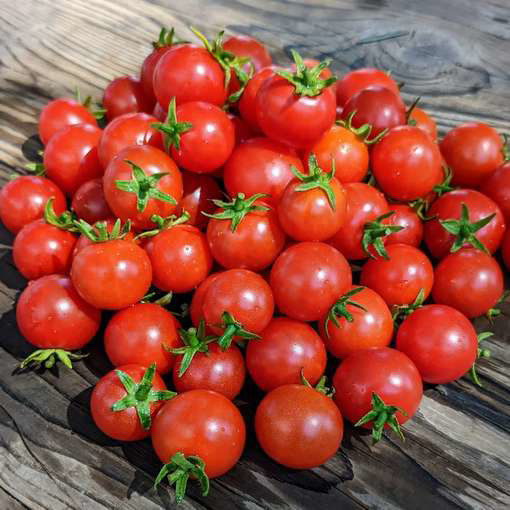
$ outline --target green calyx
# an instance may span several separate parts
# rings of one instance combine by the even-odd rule
[[[184,40],[180,39],[175,35],[175,30],[173,26],[170,30],[165,27],[162,27],[157,40],[152,42],[153,49],[159,49],[165,47],[169,47],[173,45],[178,44],[188,43],[189,41]]]
[[[178,122],[176,115],[176,101],[174,96],[170,101],[168,108],[167,116],[165,122],[155,123],[151,124],[152,127],[163,133],[163,140],[166,151],[168,152],[171,146],[175,147],[178,151],[180,148],[180,142],[181,134],[190,130],[194,126],[189,122]]]
[[[41,161],[35,162],[31,162],[24,165],[24,168],[28,171],[33,175],[38,176],[45,176],[46,172],[44,165],[42,161],[42,160],[44,156],[44,152],[43,150],[39,150],[38,149],[37,154],[41,159]]]
[[[455,240],[450,250],[451,254],[462,248],[466,243],[471,245],[475,248],[489,254],[489,252],[485,246],[476,236],[476,232],[477,232],[488,224],[497,215],[494,213],[476,222],[471,223],[469,220],[469,211],[466,205],[462,202],[461,209],[461,215],[460,220],[453,219],[443,220],[439,220],[439,222],[446,231],[455,236]]]
[[[201,213],[208,217],[221,220],[231,220],[231,231],[234,233],[239,225],[248,213],[255,211],[266,211],[270,209],[270,207],[265,205],[255,205],[256,201],[270,195],[262,193],[255,194],[248,198],[245,198],[245,193],[238,193],[238,195],[229,202],[222,201],[217,199],[212,199],[213,204],[222,209],[222,211],[214,214],[210,214],[203,212]]]
[[[96,103],[97,109],[93,108],[92,99],[90,95],[82,99],[80,90],[76,86],[74,96],[77,102],[81,104],[98,120],[103,119],[107,109],[102,108],[102,106],[98,103]]]
[[[247,340],[260,338],[260,336],[244,329],[242,324],[233,317],[229,312],[225,311],[222,315],[222,323],[217,326],[224,328],[224,332],[217,340],[219,346],[225,351],[230,347],[234,337],[236,337]]]
[[[147,369],[141,381],[137,383],[126,373],[117,369],[115,371],[125,389],[127,394],[125,397],[114,403],[111,409],[115,412],[122,411],[132,407],[135,408],[140,422],[145,431],[151,427],[151,421],[150,404],[162,400],[169,400],[175,397],[177,393],[167,390],[161,391],[153,391],[152,385],[156,369],[156,364],[152,363]]]
[[[65,211],[59,216],[56,215],[53,205],[54,201],[54,197],[49,198],[44,207],[44,218],[47,223],[60,229],[72,232],[77,232],[78,230],[76,225],[76,221],[77,217],[73,212],[69,211]]]
[[[313,389],[321,393],[327,397],[332,398],[335,393],[335,389],[332,387],[330,388],[326,386],[327,378],[326,376],[322,376],[315,387],[312,386],[306,378],[304,374],[304,368],[301,368],[300,375],[302,385]]]
[[[508,137],[507,133],[502,135],[503,141],[503,145],[501,150],[502,152],[504,162],[508,162],[510,159],[510,149],[508,143]]]
[[[329,311],[324,323],[324,327],[327,337],[330,338],[329,327],[329,323],[332,322],[338,329],[340,326],[338,319],[339,317],[343,317],[349,322],[353,322],[354,318],[347,308],[348,305],[353,306],[366,312],[366,308],[351,299],[351,298],[365,289],[365,287],[361,286],[353,289],[341,296],[332,306]]]
[[[143,297],[140,301],[140,303],[149,303],[158,305],[163,307],[169,305],[171,302],[173,297],[173,293],[169,292],[157,298],[157,292],[150,292]]]
[[[477,335],[478,346],[477,351],[477,357],[471,368],[469,373],[470,377],[474,384],[478,385],[479,387],[483,386],[478,376],[476,368],[477,363],[480,359],[485,358],[490,358],[491,354],[490,350],[485,348],[480,347],[480,344],[489,337],[493,336],[493,332],[482,332]]]
[[[140,213],[144,211],[150,199],[154,199],[166,202],[176,206],[177,202],[172,196],[157,189],[157,185],[160,179],[169,174],[166,173],[158,173],[151,175],[146,175],[142,168],[129,160],[124,160],[127,164],[131,166],[133,176],[131,180],[116,180],[115,183],[117,189],[135,194],[137,198],[137,209]]]
[[[383,239],[393,233],[401,230],[405,227],[386,224],[382,222],[396,213],[393,210],[378,217],[373,221],[365,223],[361,244],[364,251],[370,258],[376,258],[369,250],[370,246],[373,246],[377,254],[388,260],[390,259],[384,245]]]
[[[425,292],[423,288],[421,288],[416,297],[413,303],[406,305],[395,305],[392,310],[392,318],[395,326],[402,321],[416,310],[422,306],[425,300]]]
[[[323,70],[329,67],[331,63],[331,59],[326,59],[314,67],[308,68],[304,63],[302,58],[296,50],[290,49],[291,55],[295,63],[296,69],[294,72],[281,69],[274,72],[284,78],[294,86],[296,95],[312,97],[319,95],[326,88],[336,82],[337,77],[332,77],[325,79],[320,78],[320,75]]]
[[[503,293],[500,298],[497,302],[494,307],[490,308],[486,313],[485,315],[491,324],[493,323],[493,319],[498,316],[501,315],[502,312],[499,306],[500,305],[507,299],[510,294],[510,290],[506,289]]]
[[[418,96],[413,102],[407,110],[406,113],[406,123],[407,125],[416,126],[416,121],[411,117],[414,110],[418,104],[422,97]]]
[[[372,409],[359,420],[354,426],[361,426],[369,422],[372,422],[372,436],[373,444],[375,444],[381,439],[384,428],[386,424],[397,434],[402,441],[405,440],[399,423],[395,415],[397,411],[407,417],[407,412],[400,407],[386,405],[379,395],[372,393],[371,401]]]
[[[442,182],[434,187],[433,190],[438,197],[439,197],[450,191],[452,191],[454,188],[451,183],[453,177],[453,173],[452,169],[448,166],[444,165],[443,170],[444,178]]]
[[[67,367],[67,368],[72,369],[72,361],[80,360],[88,356],[88,354],[78,354],[62,349],[42,349],[35,351],[22,361],[19,366],[20,371],[26,368],[38,368],[43,367],[47,369],[50,369],[59,361]]]
[[[190,215],[187,211],[183,211],[181,216],[171,215],[164,218],[158,215],[151,215],[151,221],[157,225],[157,228],[145,231],[137,235],[134,239],[140,239],[154,236],[165,230],[170,229],[175,226],[186,223],[190,219]]]
[[[131,227],[131,223],[128,219],[125,224],[121,227],[121,220],[117,219],[110,233],[109,231],[108,233],[107,222],[105,221],[96,222],[93,226],[82,219],[73,222],[77,230],[92,241],[96,243],[105,242],[113,240],[123,239],[130,231]]]
[[[362,141],[367,145],[372,145],[380,141],[388,132],[388,128],[385,129],[376,136],[372,138],[370,138],[371,133],[373,128],[371,124],[362,124],[359,128],[355,128],[352,124],[353,119],[358,111],[354,109],[348,116],[347,120],[337,120],[336,124],[341,126],[348,130],[358,137]]]
[[[207,496],[209,491],[209,479],[205,472],[205,463],[199,456],[185,456],[182,452],[175,453],[168,463],[164,464],[156,478],[154,484],[155,489],[165,477],[170,485],[175,484],[176,502],[178,504],[182,502],[184,498],[188,481],[190,476],[198,481],[201,489],[202,496]]]

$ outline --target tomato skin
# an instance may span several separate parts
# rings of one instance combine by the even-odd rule
[[[499,207],[504,216],[506,222],[510,222],[510,161],[509,163],[505,163],[496,169],[479,187],[480,192],[492,199]]]
[[[271,195],[263,199],[275,206],[288,183],[293,179],[294,175],[291,170],[291,165],[295,166],[299,171],[303,172],[303,165],[295,150],[281,143],[265,138],[253,138],[236,147],[224,168],[224,184],[230,196],[234,197],[241,192],[248,197],[257,193],[265,193]]]
[[[348,290],[352,283],[352,275],[350,267],[343,255],[333,247],[327,244],[318,242],[300,242],[292,245],[282,252],[273,265],[270,275],[270,284],[273,291],[276,305],[281,313],[291,318],[303,321],[313,321],[321,319],[337,299]]]
[[[475,222],[492,214],[496,215],[488,224],[474,234],[482,242],[490,253],[494,253],[501,243],[506,227],[503,215],[496,203],[478,191],[465,189],[457,189],[443,195],[434,201],[428,212],[429,216],[435,218],[425,223],[424,238],[427,246],[433,256],[440,259],[448,254],[455,240],[455,236],[443,228],[439,221],[449,219],[460,219],[462,204],[466,205],[469,210],[469,222]],[[467,242],[464,247],[470,246]]]
[[[432,290],[432,295],[434,302],[450,306],[458,310],[469,318],[479,317],[483,315],[499,301],[504,289],[503,275],[499,265],[495,259],[478,250],[469,248],[464,248],[456,252],[448,255],[436,266],[434,276],[434,286]]]
[[[417,127],[429,135],[433,139],[431,140],[437,141],[437,128],[436,123],[432,117],[419,107],[415,107],[411,113],[409,118],[415,122],[416,127]]]
[[[72,199],[72,209],[77,214],[80,219],[84,219],[87,223],[91,224],[111,218],[113,215],[105,199],[103,187],[102,178],[96,178],[82,184],[75,192]]]
[[[65,193],[72,195],[83,183],[103,175],[103,169],[98,157],[97,147],[103,131],[97,127],[87,124],[67,126],[54,135],[49,141],[44,151],[44,166],[48,177]]]
[[[506,268],[510,270],[510,229],[507,229],[507,230],[503,239],[501,247],[501,252],[504,263],[506,267]]]
[[[60,98],[49,102],[42,110],[39,117],[39,136],[43,144],[46,145],[53,135],[62,129],[71,125],[80,124],[89,124],[93,126],[97,126],[97,121],[92,113],[88,111],[86,107],[74,99],[68,99]]]
[[[16,318],[18,327],[22,335],[32,344],[40,349],[55,348],[74,350],[82,348],[93,338],[99,329],[101,318],[101,311],[87,303],[79,296],[68,277],[60,275],[49,275],[30,282],[21,294],[16,307]]]
[[[114,314],[108,323],[104,335],[104,345],[107,356],[115,367],[132,364],[138,364],[146,367],[156,362],[156,369],[159,374],[166,374],[174,367],[176,357],[166,349],[179,348],[182,345],[173,315],[161,306],[153,303],[137,303]]]
[[[217,106],[222,107],[226,99],[226,91],[224,85],[224,72],[219,64],[209,53],[206,49],[190,44],[183,44],[173,47],[162,55],[154,70],[153,81],[154,92],[157,100],[164,110],[168,110],[169,101],[175,96],[177,105],[195,101],[203,101]]]
[[[130,76],[122,76],[113,80],[106,86],[103,96],[103,107],[106,111],[106,116],[109,121],[124,114],[141,112],[152,113],[156,101],[145,95],[142,84],[136,77]]]
[[[244,119],[239,116],[232,113],[227,113],[227,115],[234,127],[235,135],[235,144],[236,146],[246,141],[246,140],[256,137],[252,129]]]
[[[0,219],[6,228],[15,235],[26,225],[34,221],[43,217],[45,204],[50,198],[54,198],[53,206],[56,214],[59,215],[66,210],[66,200],[64,195],[60,189],[51,181],[43,177],[35,176],[21,176],[6,183],[2,188],[0,192]]]
[[[143,92],[145,96],[152,104],[156,103],[156,97],[154,91],[153,81],[155,68],[163,55],[174,46],[164,46],[162,47],[156,48],[145,58],[140,71],[140,80]]]
[[[209,275],[197,288],[193,294],[192,300],[190,306],[190,316],[193,326],[198,328],[200,324],[200,321],[204,318],[203,313],[203,305],[206,294],[209,288],[212,283],[218,276],[221,272],[214,272]]]
[[[112,438],[121,441],[135,441],[143,439],[150,435],[150,430],[144,430],[138,417],[135,407],[130,407],[121,411],[113,411],[111,406],[128,395],[115,370],[111,370],[99,380],[93,390],[90,403],[91,415],[96,425],[103,433]],[[143,377],[147,367],[140,364],[127,364],[117,368],[131,377],[135,383],[139,383]],[[159,375],[155,372],[151,388],[155,391],[165,391],[167,387]],[[163,404],[163,400],[150,403],[150,413],[152,420]]]
[[[194,356],[190,365],[181,377],[178,376],[181,360],[178,356],[173,369],[173,380],[176,391],[180,393],[195,390],[210,390],[221,394],[232,401],[239,393],[244,383],[246,371],[243,355],[237,346],[232,345],[224,352],[217,343],[211,343],[208,347],[208,354],[199,352]]]
[[[180,452],[187,456],[192,455],[200,457],[205,463],[205,472],[210,479],[220,476],[230,470],[238,461],[243,451],[246,437],[246,428],[243,418],[233,403],[221,394],[206,390],[193,390],[181,394],[165,403],[154,419],[151,432],[152,444],[157,455],[163,463],[167,463],[175,453]]]
[[[365,311],[351,305],[347,305],[347,311],[353,316],[353,321],[349,322],[345,317],[338,317],[339,328],[332,321],[328,321],[328,327],[329,337],[326,332],[325,323],[327,315],[319,321],[319,332],[328,352],[337,358],[344,359],[352,353],[364,349],[389,346],[393,335],[393,324],[391,312],[383,299],[374,291],[368,287],[353,296],[351,300],[363,306]],[[360,286],[353,285],[350,290]]]
[[[379,256],[366,262],[362,269],[360,283],[376,291],[385,301],[390,308],[395,305],[404,305],[413,303],[422,288],[426,299],[430,293],[434,279],[434,274],[432,264],[424,253],[412,246],[404,244],[391,244],[385,248],[390,260]]]
[[[334,455],[340,446],[343,435],[343,421],[340,413],[331,398],[311,388],[296,383],[278,387],[266,395],[257,408],[255,419],[255,429],[258,442],[266,454],[280,464],[293,469],[308,469],[321,465]]]
[[[234,35],[227,38],[223,43],[223,48],[237,56],[244,57],[249,57],[256,73],[263,68],[272,64],[272,58],[267,48],[258,40],[252,37],[244,35]]]
[[[144,250],[132,242],[124,240],[114,240],[101,243],[95,243],[84,248],[75,255],[71,267],[71,278],[77,291],[85,300],[98,308],[113,310],[124,308],[141,300],[148,290],[152,280],[152,270],[150,260]]]
[[[404,204],[391,204],[388,209],[395,212],[384,222],[390,225],[403,227],[402,230],[392,233],[385,238],[385,245],[395,244],[398,243],[407,244],[418,248],[423,240],[424,232],[424,223],[412,208]]]
[[[399,328],[396,339],[396,348],[403,352],[413,361],[421,375],[423,381],[434,384],[443,384],[451,382],[459,378],[467,372],[476,360],[478,347],[477,334],[472,324],[463,314],[448,306],[434,304],[424,306],[416,310],[404,320]]]
[[[266,392],[270,391],[280,386],[291,384],[299,384],[301,380],[301,369],[310,384],[314,386],[323,374],[326,366],[327,356],[324,344],[319,336],[312,327],[305,323],[283,317],[272,318],[268,326],[260,333],[261,338],[248,342],[246,353],[246,363],[248,371],[259,388]]]

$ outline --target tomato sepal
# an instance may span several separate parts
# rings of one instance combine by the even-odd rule
[[[128,219],[123,226],[120,219],[116,220],[112,229],[109,233],[107,227],[108,226],[106,221],[97,222],[93,225],[91,225],[81,218],[79,221],[73,221],[78,231],[94,243],[100,243],[118,239],[122,239],[131,231],[131,221]]]
[[[333,397],[335,393],[335,388],[326,386],[327,378],[324,374],[320,379],[316,385],[317,386],[312,386],[306,378],[304,374],[304,368],[301,368],[300,373],[301,384],[315,390],[329,398]]]
[[[102,120],[106,113],[106,109],[104,109],[100,103],[95,103],[99,108],[93,110],[92,103],[92,97],[89,95],[82,99],[80,90],[76,86],[74,96],[77,102],[81,104],[93,115],[96,120]]]
[[[175,28],[173,27],[169,29],[165,27],[162,27],[157,40],[152,42],[153,49],[159,49],[165,47],[169,47],[173,45],[180,44],[189,43],[189,41],[178,38],[175,34]]]
[[[164,218],[160,216],[155,214],[151,216],[151,221],[157,225],[157,228],[145,231],[135,236],[135,240],[142,239],[148,237],[152,237],[158,234],[163,231],[171,228],[178,225],[186,223],[190,219],[190,215],[187,211],[183,211],[181,216],[171,215]]]
[[[421,288],[417,295],[415,299],[412,304],[406,305],[394,305],[392,309],[392,318],[395,325],[402,321],[416,310],[422,306],[425,300],[425,292],[424,288]]]
[[[367,145],[371,145],[375,144],[381,140],[388,132],[388,127],[382,131],[377,135],[371,139],[370,138],[373,126],[367,123],[362,125],[358,128],[356,128],[352,125],[352,121],[358,110],[355,110],[351,112],[346,120],[341,119],[336,121],[336,124],[343,127],[351,132]]]
[[[477,349],[477,356],[475,361],[471,367],[469,373],[472,382],[480,387],[483,387],[476,370],[478,361],[483,358],[489,358],[491,355],[491,351],[488,349],[480,346],[481,343],[488,338],[493,336],[493,332],[482,332],[477,335],[478,346]]]
[[[369,248],[372,244],[377,254],[387,260],[389,260],[389,257],[384,245],[383,239],[392,233],[402,230],[405,227],[394,225],[388,225],[381,222],[395,214],[394,210],[379,216],[375,220],[365,223],[361,243],[364,252],[371,258],[376,258],[376,256],[371,253]]]
[[[178,122],[176,114],[176,101],[174,96],[170,101],[168,108],[167,116],[164,122],[155,123],[151,124],[151,127],[163,133],[163,140],[166,151],[168,152],[172,146],[179,151],[180,147],[180,143],[181,135],[193,128],[193,124],[189,122]]]
[[[60,215],[58,217],[55,211],[53,205],[55,198],[51,196],[47,201],[44,207],[43,217],[46,222],[47,223],[60,229],[65,230],[71,232],[77,232],[78,230],[76,223],[77,217],[75,213],[71,211],[65,211]]]
[[[27,368],[38,368],[43,367],[46,369],[50,369],[59,361],[65,366],[70,369],[73,369],[72,361],[77,361],[86,358],[89,354],[80,354],[61,349],[54,348],[56,349],[40,349],[33,352],[19,364],[18,369],[23,370]]]
[[[354,319],[352,315],[347,309],[347,305],[351,305],[364,311],[367,311],[365,307],[350,299],[352,297],[365,289],[365,286],[360,286],[346,293],[342,296],[332,305],[324,322],[324,327],[327,337],[330,338],[329,327],[330,320],[337,328],[341,327],[337,317],[343,317],[349,322],[353,322]]]
[[[224,327],[224,332],[218,339],[218,344],[222,349],[224,351],[230,347],[235,336],[245,340],[260,339],[260,336],[256,334],[244,329],[242,324],[233,317],[229,312],[225,311],[222,315],[222,322],[219,326]]]
[[[140,303],[150,303],[158,305],[163,307],[168,305],[172,302],[173,294],[171,291],[163,295],[158,298],[156,292],[150,292],[143,297],[140,301]]]

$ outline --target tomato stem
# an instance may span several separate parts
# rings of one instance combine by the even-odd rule
[[[490,350],[485,348],[480,347],[480,344],[489,337],[493,336],[493,332],[482,332],[477,335],[478,346],[477,349],[477,357],[470,370],[470,375],[472,382],[480,387],[483,386],[478,376],[476,368],[479,360],[483,358],[490,358],[491,354]]]
[[[406,305],[394,305],[392,312],[392,318],[395,326],[401,321],[402,321],[416,310],[422,306],[425,299],[425,293],[424,288],[421,288],[416,297],[413,303]]]
[[[233,341],[234,337],[239,337],[243,339],[259,339],[260,336],[244,329],[241,323],[234,318],[229,312],[225,311],[222,315],[222,322],[221,326],[224,330],[223,334],[218,339],[218,344],[224,351],[228,349]]]
[[[189,213],[183,210],[181,216],[171,215],[165,218],[155,214],[151,216],[151,221],[157,225],[157,228],[150,230],[145,231],[137,235],[134,240],[136,240],[148,237],[152,237],[156,235],[165,230],[173,228],[175,226],[186,223],[191,217]]]
[[[337,317],[343,317],[349,322],[353,322],[353,317],[347,308],[348,305],[353,306],[367,312],[365,307],[350,299],[352,297],[365,289],[363,286],[359,286],[346,293],[342,296],[332,305],[324,322],[324,327],[327,337],[330,338],[329,327],[330,320],[337,328],[341,327]]]
[[[373,138],[371,140],[370,137],[373,127],[369,124],[362,124],[359,128],[355,128],[352,124],[353,119],[358,111],[354,109],[348,116],[347,121],[341,119],[336,121],[337,125],[339,125],[343,127],[351,132],[367,145],[372,145],[380,141],[388,132],[388,128],[385,129]]]
[[[375,220],[365,223],[361,243],[364,251],[370,258],[377,258],[370,251],[370,246],[372,245],[379,256],[381,256],[389,261],[389,257],[385,247],[383,239],[392,233],[402,230],[405,227],[394,225],[384,224],[383,221],[388,218],[394,215],[395,211],[390,211],[378,217]]]
[[[95,243],[106,242],[111,240],[122,239],[130,232],[131,226],[130,220],[127,220],[125,224],[121,227],[121,220],[117,219],[110,233],[107,229],[107,222],[105,221],[96,222],[93,226],[88,223],[85,220],[81,219],[73,222],[79,232]]]
[[[170,30],[165,27],[162,27],[157,40],[152,42],[153,49],[157,49],[165,47],[169,47],[173,45],[180,44],[188,43],[190,42],[179,38],[175,35],[175,29],[173,26]]]
[[[78,230],[76,223],[77,217],[74,212],[69,211],[65,211],[59,216],[56,215],[53,205],[54,201],[54,197],[49,198],[44,207],[44,218],[47,223],[60,229],[72,232],[77,232]]]
[[[174,96],[169,103],[167,115],[165,122],[154,123],[150,126],[163,133],[163,140],[166,151],[169,152],[171,146],[175,147],[178,151],[180,148],[181,133],[182,134],[192,129],[193,125],[189,122],[178,122],[176,114],[176,101]]]
[[[19,371],[28,368],[38,368],[43,367],[47,369],[51,368],[59,361],[64,364],[67,368],[72,369],[72,361],[80,360],[88,356],[88,354],[79,354],[61,349],[56,348],[52,349],[41,349],[35,351],[22,361],[18,367]]]
[[[326,386],[327,378],[326,376],[322,376],[314,388],[306,378],[304,374],[304,367],[302,367],[300,371],[300,375],[301,383],[305,386],[314,389],[320,393],[330,398],[332,398],[335,393],[335,388],[333,387],[330,388]]]

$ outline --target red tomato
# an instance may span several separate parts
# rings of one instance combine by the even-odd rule
[[[487,179],[483,181],[479,189],[484,194],[491,198],[499,207],[505,218],[506,222],[510,222],[510,163],[505,163],[497,168]]]
[[[460,311],[469,318],[473,318],[483,315],[496,305],[502,295],[504,288],[503,275],[500,267],[496,260],[483,252],[475,249],[465,248],[444,257],[434,270],[434,285],[432,295],[434,302],[450,306]]]
[[[448,132],[440,144],[441,152],[447,164],[453,171],[453,184],[458,186],[471,187],[476,187],[493,173],[503,162],[503,141],[495,129],[483,123],[466,123],[458,126]]]
[[[404,320],[398,330],[396,341],[396,348],[403,352],[414,362],[424,382],[436,384],[442,384],[451,382],[459,378],[467,372],[477,359],[478,342],[476,332],[472,324],[463,314],[448,306],[434,304],[424,306],[416,310]]]
[[[435,142],[418,127],[408,126],[399,126],[391,129],[388,133],[380,142],[376,144],[371,154],[371,165],[375,179],[384,193],[395,200],[408,201],[423,197],[432,191],[435,185],[441,182],[443,176],[440,153]]]
[[[474,190],[459,189],[448,192],[434,201],[427,214],[434,219],[425,222],[425,243],[433,256],[440,259],[447,255],[451,250],[470,246],[474,236],[480,243],[482,243],[490,253],[494,253],[501,243],[506,228],[504,218],[498,206],[488,197]],[[453,230],[458,231],[457,235],[452,234],[440,223],[446,220],[458,220],[456,226]],[[492,215],[495,216],[482,228],[475,224]],[[467,207],[468,219],[461,219],[463,206]]]
[[[95,335],[99,329],[101,318],[101,311],[87,303],[79,296],[68,277],[59,275],[48,275],[29,283],[21,294],[16,306],[16,316],[17,324],[22,335],[33,345],[42,349],[64,349],[75,350],[84,347]]]
[[[252,37],[244,35],[234,35],[227,38],[223,43],[223,49],[239,57],[249,57],[255,72],[256,72],[263,68],[272,64],[272,58],[267,48],[258,40]]]
[[[49,140],[44,152],[44,166],[48,177],[64,192],[71,195],[84,183],[94,178],[101,177],[104,171],[98,158],[98,144],[103,132],[97,127],[86,124],[68,126],[57,133]]]
[[[211,274],[198,286],[193,295],[190,307],[190,317],[193,325],[198,328],[202,319],[204,318],[203,313],[203,304],[205,296],[210,286],[220,273],[216,272]]]
[[[510,270],[510,229],[507,229],[506,233],[503,239],[501,248],[501,252],[503,259],[506,268]]]
[[[409,117],[409,124],[417,127],[422,130],[426,133],[435,141],[437,140],[437,128],[436,123],[433,118],[429,115],[423,110],[415,106],[411,113]]]
[[[113,216],[104,196],[102,178],[96,178],[82,184],[73,195],[71,207],[78,217],[90,224],[94,224],[98,221],[103,221]]]
[[[323,374],[326,366],[327,356],[324,344],[319,336],[312,327],[305,323],[283,317],[273,318],[269,324],[260,334],[261,338],[249,341],[246,353],[246,364],[249,373],[259,388],[266,392],[270,391],[280,386],[291,384],[299,384],[301,380],[301,370],[311,385],[315,385]]]
[[[423,239],[424,231],[424,226],[422,221],[415,211],[410,206],[403,204],[391,204],[388,209],[395,213],[385,221],[390,225],[403,227],[402,230],[389,234],[385,239],[385,245],[400,243],[407,244],[412,246],[419,247]]]
[[[343,255],[333,247],[321,242],[303,242],[292,245],[282,252],[273,265],[270,276],[270,284],[274,294],[276,305],[281,313],[295,319],[305,321],[315,321],[323,317],[340,296],[348,290],[352,283],[352,276],[350,267]]]
[[[339,299],[319,322],[319,332],[328,352],[338,358],[345,359],[349,354],[363,349],[388,346],[393,336],[393,324],[391,312],[383,299],[374,291],[366,287],[352,286],[346,294]]]
[[[227,115],[234,127],[235,135],[235,142],[236,146],[244,142],[249,139],[253,138],[255,135],[252,129],[245,120],[238,116],[231,113],[227,113]]]
[[[308,469],[319,466],[333,456],[340,447],[343,434],[343,421],[340,413],[331,398],[313,388],[296,384],[289,384],[275,389],[266,395],[257,408],[255,419],[255,430],[258,442],[266,454],[275,461],[287,467],[295,469]]]
[[[123,365],[136,364],[148,366],[155,362],[157,373],[166,374],[173,368],[175,361],[175,356],[168,350],[179,347],[182,343],[179,337],[173,315],[162,307],[153,303],[137,303],[118,312],[110,319],[104,333],[104,345],[107,356],[115,367]]]
[[[145,95],[142,84],[136,77],[130,76],[123,76],[113,80],[106,86],[103,96],[103,107],[106,111],[106,116],[109,121],[124,114],[141,112],[152,113],[155,102],[150,96]]]
[[[2,188],[0,192],[0,219],[6,228],[14,234],[18,233],[24,226],[44,216],[44,208],[48,200],[53,197],[53,206],[57,215],[62,214],[66,209],[66,200],[64,195],[60,189],[51,181],[43,177],[35,176],[21,176],[9,181]]]
[[[426,300],[431,291],[434,279],[433,267],[426,255],[415,247],[404,244],[390,244],[386,249],[389,259],[378,257],[369,260],[364,264],[361,274],[361,283],[377,292],[385,301],[390,308],[395,305],[407,305],[414,302],[422,288]]]

